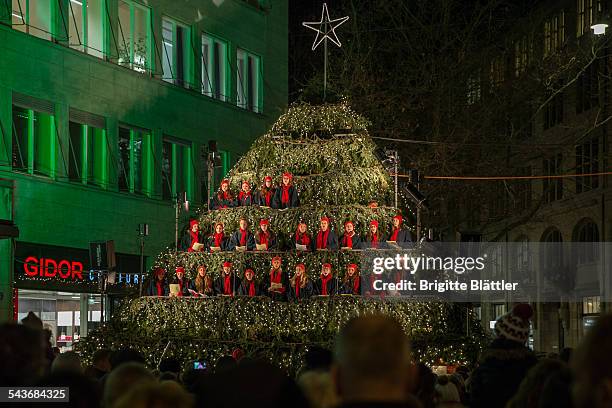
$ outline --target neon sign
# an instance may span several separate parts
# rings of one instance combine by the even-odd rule
[[[83,280],[83,264],[78,261],[69,261],[64,259],[59,261],[49,258],[38,258],[34,256],[30,256],[25,259],[24,266],[24,271],[27,277],[58,277],[62,279]]]

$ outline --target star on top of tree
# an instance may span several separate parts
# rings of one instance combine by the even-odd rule
[[[323,3],[321,19],[319,22],[303,22],[302,25],[312,30],[317,32],[312,48],[313,52],[320,44],[328,39],[339,47],[341,47],[341,43],[336,34],[335,29],[347,21],[350,18],[347,16],[338,18],[331,20],[329,16],[328,8],[326,3]]]

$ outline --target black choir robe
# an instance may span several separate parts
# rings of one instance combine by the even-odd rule
[[[262,192],[263,191],[259,190],[255,193],[254,200],[255,204],[260,206],[271,207],[273,206],[274,198],[276,189],[275,188],[271,188],[267,193],[267,194],[262,193]]]
[[[229,295],[224,292],[225,273],[222,273],[219,277],[214,280],[213,285],[215,295]],[[241,279],[233,273],[231,273],[230,276],[231,283],[231,287],[233,287],[233,294],[236,295],[241,283]]]
[[[296,287],[289,285],[289,289],[287,293],[287,297],[289,301],[298,301],[304,299],[308,299],[316,294],[314,285],[313,285],[312,281],[308,280],[302,289],[301,287],[299,291],[299,296],[296,295]]]
[[[275,250],[278,248],[278,244],[277,240],[276,235],[270,232],[269,233],[267,246],[267,250]],[[261,230],[254,235],[255,243],[257,244],[261,244],[261,239],[260,234]]]
[[[265,276],[262,284],[262,288],[265,292],[265,294],[274,300],[283,301],[287,299],[287,294],[290,285],[289,278],[286,272],[281,271],[281,283],[286,292],[283,293],[279,293],[267,290],[271,285],[271,277],[269,271]]]
[[[336,276],[332,276],[332,277],[327,283],[327,295],[334,295],[338,294],[338,285],[337,278]],[[323,283],[321,278],[319,277],[315,283],[315,287],[316,295],[323,295],[322,286]]]
[[[297,207],[299,206],[299,198],[295,186],[291,185],[288,190],[289,196],[289,203],[282,203],[282,190],[283,190],[282,186],[276,188],[272,207],[277,209],[281,209]]]
[[[290,246],[289,250],[296,250],[296,244],[303,244],[303,241],[297,238],[297,234],[295,234],[292,238],[290,242]],[[307,233],[304,235],[307,235],[310,240],[310,241],[307,245],[306,243],[307,249],[307,251],[314,251],[315,244],[313,239],[311,235]]]
[[[190,296],[189,289],[192,289],[191,284],[191,282],[185,277],[184,276],[181,282],[182,286],[182,290],[180,291],[181,295],[180,296],[186,297]],[[175,277],[171,280],[170,284],[179,284],[179,279]]]
[[[360,249],[361,247],[361,239],[358,234],[355,233],[352,237],[352,244],[351,248],[354,249]],[[345,233],[340,239],[339,246],[340,248],[344,247],[348,247],[346,240],[348,238]]]
[[[200,292],[207,296],[213,296],[214,294],[214,286],[213,288],[214,282],[211,282],[211,287],[207,289],[205,287],[203,292]],[[189,289],[199,293],[199,292],[196,286],[195,278],[190,281],[190,285]]]
[[[158,294],[157,285],[157,279],[151,279],[148,283],[145,293],[146,296],[168,296],[169,294],[169,287],[168,283],[165,278],[161,282],[161,294]]]
[[[229,246],[229,237],[225,234],[222,240],[220,248],[221,248],[221,251],[227,251]],[[210,235],[208,238],[207,242],[206,251],[210,251],[211,247],[215,246],[215,242],[214,235]]]
[[[237,246],[241,246],[240,243],[241,234],[240,229],[231,235],[228,246],[228,250],[231,251],[235,250]],[[247,251],[251,251],[255,249],[255,240],[253,234],[247,229],[246,243]]]
[[[191,245],[192,239],[191,235],[189,231],[187,231],[182,237],[180,242],[179,245],[179,250],[184,252],[188,252],[192,245],[192,243]],[[200,230],[199,232],[198,230],[198,242],[204,244],[205,246],[202,250],[204,251],[206,250],[206,241],[205,237]]]
[[[236,202],[237,206],[251,206],[255,204],[255,199],[252,193],[245,194],[241,194],[239,193],[236,199]]]
[[[346,282],[342,282],[341,285],[339,292],[340,294],[357,295],[361,295],[362,293],[362,281],[361,276],[358,276],[359,281],[359,285],[357,293],[354,292],[353,282],[350,280]]]
[[[250,283],[248,280],[244,279],[241,282],[240,286],[239,286],[236,294],[240,296],[249,296],[249,289]],[[264,294],[261,285],[257,283],[259,282],[254,281],[255,292],[255,296],[260,296]]]
[[[332,229],[328,229],[329,233],[327,237],[327,241],[325,245],[321,248],[318,247],[317,241],[318,231],[312,238],[314,245],[315,249],[319,249],[338,250],[339,248],[338,244],[339,245],[337,236]]]
[[[409,247],[412,242],[410,231],[409,231],[400,227],[400,229],[397,235],[397,239],[396,241],[397,245],[401,247],[401,248],[405,248]],[[391,242],[391,237],[393,233],[393,230],[388,236],[386,240]]]
[[[220,197],[218,193],[213,196],[212,200],[211,207],[214,210],[222,209],[223,208],[229,208],[234,207],[236,203],[234,198],[230,199],[227,199],[223,197]]]
[[[372,244],[372,240],[368,234],[365,238],[361,243],[360,245],[362,249],[365,249],[374,248]],[[387,248],[386,239],[387,238],[379,234],[378,239],[378,246],[374,249],[383,249]]]

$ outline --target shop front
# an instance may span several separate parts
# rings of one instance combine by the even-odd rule
[[[15,251],[14,272],[14,295],[13,302],[18,320],[22,319],[31,311],[42,319],[44,327],[52,331],[52,344],[58,346],[62,351],[71,349],[73,344],[82,336],[99,326],[101,322],[108,319],[124,297],[137,293],[143,276],[138,273],[140,266],[140,256],[116,253],[117,266],[114,277],[114,283],[105,282],[104,272],[90,270],[89,251],[81,249],[17,242]]]

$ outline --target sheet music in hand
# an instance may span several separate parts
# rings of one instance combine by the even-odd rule
[[[235,248],[237,252],[245,252],[247,249],[247,247],[245,246],[236,246]]]
[[[307,245],[297,244],[296,245],[296,250],[301,251],[306,251],[308,250]]]
[[[256,250],[260,251],[264,251],[267,250],[267,244],[256,244]]]

